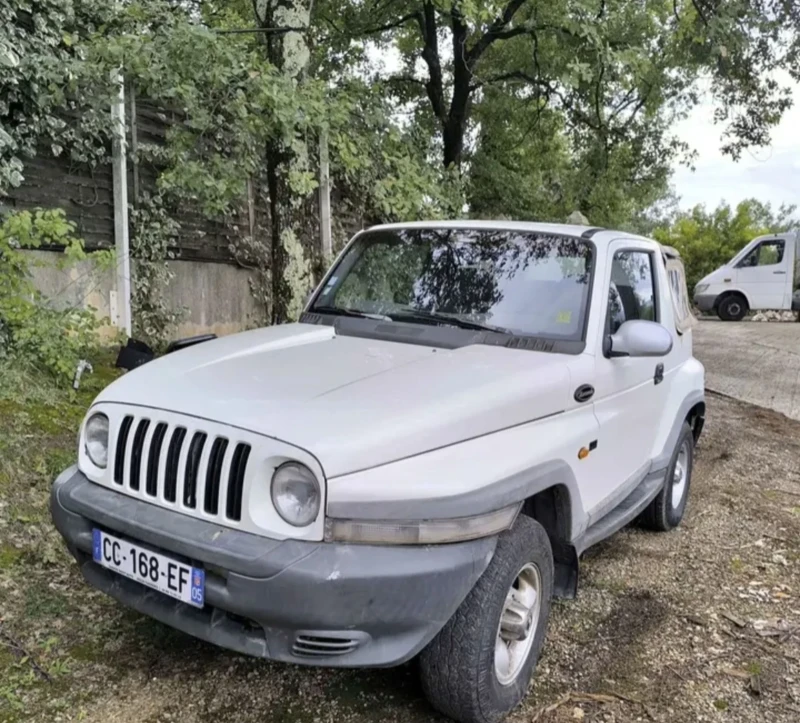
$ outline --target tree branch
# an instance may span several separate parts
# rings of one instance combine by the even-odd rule
[[[213,29],[213,32],[221,35],[230,34],[263,33],[266,34],[283,34],[291,32],[305,32],[309,29],[306,27],[297,27],[288,26],[284,27],[257,27],[249,28],[227,29]]]
[[[360,30],[356,30],[353,34],[359,34],[370,35],[382,33],[402,26],[410,21],[418,19],[419,13],[420,12],[416,11],[414,13],[410,13],[393,22],[371,28]]]
[[[405,83],[418,85],[424,87],[425,85],[425,81],[411,76],[405,76],[402,75],[398,76],[392,76],[386,79],[386,82],[395,83]]]
[[[499,17],[491,24],[489,28],[470,50],[467,56],[467,62],[471,69],[477,61],[491,44],[502,37],[501,35],[511,21],[518,10],[524,4],[525,0],[510,0]]]
[[[708,19],[703,11],[700,6],[699,0],[692,0],[692,4],[703,22],[707,27],[708,23]]]
[[[546,82],[527,73],[517,70],[486,78],[472,85],[470,90],[475,90],[490,84],[497,83],[508,80],[519,80],[538,87],[542,87],[550,89],[550,85]]]
[[[435,8],[432,0],[425,0],[422,11],[414,15],[419,24],[424,44],[421,56],[428,66],[429,74],[429,79],[425,86],[434,113],[443,125],[446,121],[446,112],[444,106],[444,93],[443,76],[439,52]]]

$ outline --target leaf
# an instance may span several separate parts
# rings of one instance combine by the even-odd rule
[[[4,42],[0,40],[0,67],[13,68],[19,67],[20,59],[16,52],[8,45]]]

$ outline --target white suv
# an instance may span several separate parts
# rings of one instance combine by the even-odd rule
[[[134,609],[205,640],[242,653],[294,663],[334,666],[394,666],[419,655],[423,685],[434,707],[459,721],[498,721],[524,697],[544,639],[552,596],[575,596],[580,553],[635,519],[662,532],[681,523],[689,493],[694,445],[704,421],[703,366],[692,357],[691,317],[682,265],[674,252],[649,239],[603,229],[533,223],[443,222],[380,226],[360,233],[347,246],[311,298],[299,323],[255,330],[196,345],[152,361],[111,384],[91,406],[81,430],[78,464],[62,473],[53,485],[52,515],[88,582]]]

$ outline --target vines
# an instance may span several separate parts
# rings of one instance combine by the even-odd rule
[[[173,309],[166,300],[164,291],[174,276],[167,263],[176,256],[172,250],[177,244],[180,224],[172,218],[165,205],[163,194],[153,195],[144,192],[130,214],[132,283],[131,288],[132,329],[134,337],[145,340],[157,347],[165,345],[172,327],[178,323],[185,314],[185,309]]]

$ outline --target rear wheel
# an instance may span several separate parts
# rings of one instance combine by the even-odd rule
[[[740,295],[734,294],[726,297],[719,303],[717,310],[720,319],[727,321],[739,321],[744,318],[748,310],[748,305],[746,300]]]
[[[666,473],[666,479],[663,489],[642,514],[640,520],[644,527],[657,531],[668,531],[678,526],[683,519],[688,499],[693,463],[694,441],[692,429],[688,422],[684,423]]]
[[[497,723],[524,698],[545,637],[553,588],[553,559],[549,539],[543,527],[531,518],[521,515],[512,528],[500,535],[493,559],[480,579],[453,616],[419,657],[423,687],[430,702],[440,712],[461,723]]]

